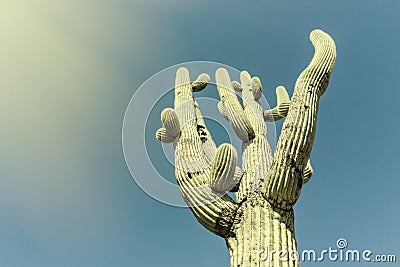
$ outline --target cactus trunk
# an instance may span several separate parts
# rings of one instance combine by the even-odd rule
[[[265,198],[260,191],[255,190],[265,181],[263,179],[266,175],[272,164],[272,154],[269,145],[265,136],[258,136],[247,143],[243,143],[243,152],[242,157],[244,174],[239,189],[236,193],[236,198],[241,204],[236,213],[230,236],[226,238],[226,242],[230,255],[230,267],[279,266],[291,267],[300,266],[296,254],[290,254],[297,251],[294,229],[294,214],[293,209],[283,210],[272,206]]]
[[[240,217],[240,223],[236,224],[233,229],[234,236],[225,239],[230,255],[230,263],[231,267],[277,266],[300,266],[297,256],[293,252],[297,251],[294,233],[294,221],[293,210],[287,211],[280,210],[271,206],[258,192],[251,194],[239,209],[237,216]]]

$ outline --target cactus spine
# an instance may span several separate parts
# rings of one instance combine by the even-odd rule
[[[299,261],[296,256],[296,247],[293,206],[299,197],[303,185],[308,182],[313,172],[310,161],[310,156],[315,133],[319,99],[327,88],[336,57],[335,43],[329,35],[320,30],[315,30],[309,35],[315,50],[314,58],[298,78],[291,100],[283,85],[276,88],[278,106],[269,110],[263,110],[258,100],[262,94],[261,80],[244,71],[240,75],[240,82],[230,80],[228,72],[220,67],[216,72],[217,87],[221,101],[217,105],[221,115],[229,121],[235,132],[242,141],[242,168],[237,166],[238,155],[236,150],[231,144],[223,144],[217,148],[205,124],[198,106],[191,93],[205,89],[210,79],[208,75],[202,74],[191,84],[189,74],[185,68],[180,68],[176,73],[174,109],[167,108],[162,113],[161,117],[164,127],[158,130],[156,136],[162,142],[173,142],[175,150],[175,173],[183,197],[199,222],[210,231],[224,238],[231,256],[231,266],[299,266]],[[265,121],[275,121],[286,117],[274,156],[267,141],[267,129]],[[235,91],[242,93],[243,107],[238,100]],[[227,195],[228,190],[236,193],[236,201]],[[278,251],[284,251],[285,255],[279,255]]]

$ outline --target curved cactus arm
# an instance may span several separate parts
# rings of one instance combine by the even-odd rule
[[[180,124],[177,115],[174,110],[170,108],[167,108],[163,110],[161,114],[161,120],[167,132],[170,136],[177,137],[180,132]]]
[[[204,89],[208,84],[210,80],[210,78],[208,74],[202,73],[197,78],[192,84],[192,91],[194,92],[198,92]]]
[[[161,128],[157,130],[156,134],[156,138],[160,141],[164,143],[170,143],[174,141],[175,137],[170,135],[167,131],[166,128]]]
[[[263,114],[265,122],[266,121],[271,122],[279,120],[286,117],[288,113],[290,104],[290,99],[285,87],[279,85],[276,89],[277,101],[277,105],[274,109],[264,110]]]
[[[310,38],[315,50],[314,56],[310,63],[297,79],[288,114],[281,131],[271,168],[266,176],[266,180],[262,187],[262,191],[267,200],[273,205],[283,209],[289,209],[294,205],[298,198],[303,184],[303,173],[306,167],[310,155],[315,134],[318,105],[320,98],[327,88],[330,76],[333,69],[336,58],[336,47],[333,39],[327,34],[320,30],[315,30],[310,33]]]
[[[288,113],[290,105],[290,99],[289,95],[284,86],[278,86],[276,89],[277,100],[278,104],[278,111],[281,116],[286,117]]]
[[[164,127],[159,129],[156,133],[156,138],[160,141],[165,143],[169,143],[173,142],[180,132],[180,124],[177,116],[173,109],[169,108],[166,108],[162,111],[161,116],[161,120],[164,126]]]
[[[205,227],[212,232],[220,236],[225,237],[229,236],[238,205],[224,192],[218,192],[211,188],[211,181],[213,176],[215,176],[216,148],[209,132],[208,131],[198,105],[194,99],[192,93],[194,89],[199,90],[207,85],[207,80],[205,75],[200,75],[196,82],[190,84],[189,72],[185,68],[181,68],[176,72],[174,110],[169,109],[165,109],[162,114],[163,128],[156,133],[158,138],[169,142],[172,137],[174,143],[175,155],[175,174],[183,197],[198,221]],[[219,167],[224,168],[236,168],[236,166],[231,166],[233,158],[228,155],[226,160],[220,154],[217,160],[228,164],[223,164]],[[179,133],[176,134],[176,128],[177,123],[180,127]],[[175,133],[175,137],[172,136],[171,132]],[[233,172],[229,169],[228,173]]]
[[[238,155],[235,148],[229,144],[223,144],[218,147],[214,161],[211,166],[211,188],[219,192],[224,192],[231,191],[235,187],[236,187],[242,177],[243,173],[239,167],[237,167]]]
[[[314,172],[312,167],[311,162],[312,161],[308,160],[307,164],[303,172],[303,185],[307,183],[310,179],[312,176]]]
[[[226,69],[220,67],[216,72],[216,78],[217,88],[223,107],[225,116],[231,124],[234,130],[237,135],[241,140],[246,142],[255,137],[254,129],[253,129],[249,120],[246,116],[240,103],[237,97],[228,73]]]

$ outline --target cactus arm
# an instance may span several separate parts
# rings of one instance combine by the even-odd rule
[[[164,143],[170,143],[174,141],[175,137],[169,134],[165,127],[158,129],[156,133],[156,138],[160,141]]]
[[[184,68],[179,68],[176,75],[174,109],[166,109],[162,112],[161,117],[164,127],[158,130],[156,135],[159,140],[163,141],[174,142],[175,156],[175,174],[183,197],[198,221],[207,229],[220,236],[225,237],[230,235],[233,222],[238,206],[225,192],[236,184],[230,184],[236,177],[237,152],[229,147],[224,146],[218,151],[206,126],[197,103],[193,97],[192,92],[204,89],[209,81],[208,75],[202,74],[191,85],[188,71]],[[221,153],[226,151],[230,153]],[[236,160],[234,155],[236,152]]]
[[[285,88],[284,86],[278,86],[276,89],[277,100],[278,104],[278,111],[281,116],[286,117],[288,113],[290,105],[290,99],[288,93]]]
[[[263,115],[263,110],[258,100],[261,96],[262,92],[261,83],[257,77],[251,78],[250,74],[246,71],[242,71],[240,75],[241,84],[242,88],[242,96],[243,100],[244,112],[246,116],[249,120],[253,129],[254,129],[256,135],[266,136],[267,130],[264,120]],[[258,81],[258,85],[252,80],[254,79]]]
[[[200,74],[192,84],[192,91],[194,92],[198,92],[204,89],[208,84],[210,80],[210,78],[208,74],[203,73],[201,74]]]
[[[311,162],[312,161],[308,160],[307,164],[304,170],[302,180],[303,178],[303,185],[307,183],[310,179],[312,176],[314,172],[312,167]]]
[[[240,168],[236,166],[238,158],[238,155],[235,148],[229,144],[222,144],[218,149],[216,153],[215,159],[212,164],[211,169],[211,187],[216,191],[221,192],[225,192],[230,191],[239,183],[243,173]]]
[[[241,85],[238,81],[232,81],[232,86],[236,92],[242,92],[243,89]]]
[[[235,132],[242,141],[248,141],[253,138],[254,138],[255,134],[250,122],[246,116],[240,103],[237,98],[228,73],[225,69],[219,68],[216,72],[216,78],[217,88],[223,107],[225,111],[224,115],[228,120],[231,124]]]
[[[255,76],[251,78],[253,87],[253,91],[254,99],[257,101],[261,98],[262,94],[262,86],[260,78]]]
[[[267,122],[274,122],[284,118],[279,112],[279,108],[278,107],[274,107],[276,108],[265,110],[263,113],[264,120]]]
[[[268,122],[271,122],[279,120],[286,117],[288,113],[290,104],[290,99],[285,87],[279,85],[276,89],[277,101],[277,105],[276,107],[272,109],[266,110],[263,112],[264,120]]]
[[[287,210],[293,206],[299,197],[303,181],[302,176],[307,164],[310,155],[315,134],[318,105],[320,98],[327,88],[329,81],[330,75],[333,69],[336,57],[336,48],[333,39],[327,34],[320,30],[314,30],[310,35],[311,41],[315,49],[315,53],[313,58],[307,67],[300,75],[296,82],[294,92],[287,117],[284,123],[272,164],[262,188],[265,197],[274,206]]]

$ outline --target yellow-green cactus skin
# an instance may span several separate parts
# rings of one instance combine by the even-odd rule
[[[316,123],[319,100],[328,87],[329,79],[335,63],[336,49],[333,39],[326,33],[320,30],[313,30],[309,36],[316,52],[310,63],[298,77],[291,100],[284,86],[277,86],[277,106],[269,110],[263,110],[259,102],[263,89],[259,77],[252,77],[246,70],[240,73],[240,82],[231,80],[227,71],[221,67],[215,74],[220,101],[217,107],[223,117],[229,121],[235,132],[242,141],[242,167],[237,167],[238,153],[231,144],[222,144],[217,148],[205,124],[198,105],[194,99],[193,93],[204,89],[210,80],[208,74],[202,74],[191,84],[188,69],[181,68],[176,72],[174,109],[168,108],[161,113],[161,120],[164,127],[157,131],[156,136],[158,140],[168,143],[173,142],[175,153],[175,174],[184,199],[199,222],[207,229],[225,239],[231,258],[230,263],[231,267],[264,266],[300,266],[299,261],[292,252],[297,251],[295,238],[293,206],[298,199],[303,185],[308,182],[313,173],[310,161],[310,156],[316,128]],[[274,121],[286,118],[273,156],[267,139],[266,121]],[[243,106],[238,100],[236,92],[240,92],[243,100]],[[236,200],[232,199],[226,192],[235,192]],[[279,251],[286,253],[283,257]]]

